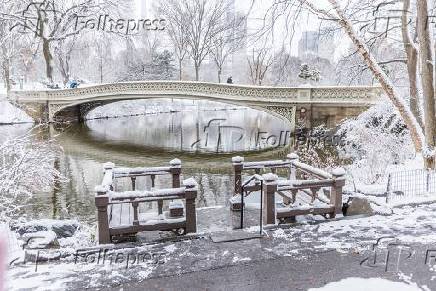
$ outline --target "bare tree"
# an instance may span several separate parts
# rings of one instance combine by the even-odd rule
[[[424,113],[425,111],[424,120],[424,130],[427,144],[430,148],[434,148],[435,144],[434,135],[436,122],[435,115],[435,107],[433,77],[433,68],[434,64],[429,29],[429,18],[427,0],[417,0],[417,28],[419,43],[419,50],[421,54],[420,58],[421,62],[421,81],[423,90],[424,104]],[[427,167],[435,168],[435,163],[434,156],[430,157],[427,157]]]
[[[11,89],[11,68],[13,59],[18,55],[19,44],[18,44],[20,36],[19,34],[13,31],[9,31],[13,24],[10,19],[0,18],[0,61],[1,71],[6,88],[8,93]],[[0,11],[4,11],[5,13],[13,11],[16,7],[16,3],[11,1],[2,1],[0,4]]]
[[[249,70],[249,78],[253,85],[261,85],[265,78],[266,74],[273,63],[273,57],[270,53],[270,49],[264,47],[259,48],[253,48],[249,58],[247,58]]]
[[[104,11],[109,7],[113,7],[113,3],[109,0],[102,1],[86,0],[73,1],[63,0],[56,1],[50,0],[42,0],[39,2],[34,2],[30,0],[20,1],[20,9],[16,10],[12,13],[6,13],[2,11],[0,14],[0,18],[12,20],[15,22],[14,29],[24,34],[30,34],[42,41],[42,53],[45,61],[47,82],[53,83],[53,46],[58,45],[59,42],[77,34],[84,29],[85,25],[77,25],[79,16],[83,17],[96,14],[100,11]]]
[[[289,0],[285,3],[291,3],[299,7],[304,7],[320,17],[322,19],[336,22],[342,30],[350,39],[355,49],[356,53],[360,55],[362,59],[377,81],[379,82],[385,93],[397,110],[409,130],[416,152],[422,152],[427,166],[434,166],[432,149],[432,144],[424,134],[422,129],[416,117],[412,112],[408,104],[400,95],[398,90],[385,72],[381,63],[377,61],[371,51],[370,47],[381,37],[386,33],[379,34],[375,33],[369,39],[365,39],[360,36],[354,26],[360,26],[359,33],[363,26],[370,26],[372,22],[365,19],[356,19],[355,15],[362,11],[365,13],[374,6],[374,1],[359,2],[357,6],[353,9],[347,15],[336,0],[329,0],[330,7],[319,7],[317,1],[313,0],[299,0],[297,1]],[[348,2],[346,9],[350,9],[350,2]],[[431,114],[431,112],[426,111],[424,115]],[[393,28],[398,28],[402,25],[398,25]],[[383,2],[380,4],[384,5],[387,3]],[[349,15],[353,18],[353,22]]]
[[[172,38],[179,55],[179,65],[180,65],[186,43],[188,53],[194,63],[195,75],[195,80],[199,81],[199,74],[201,65],[205,58],[210,54],[214,47],[215,43],[215,37],[220,34],[228,30],[232,29],[232,23],[228,21],[227,15],[231,8],[232,2],[229,0],[188,0],[184,1],[170,0],[159,8],[168,17],[174,20],[173,27],[169,29],[174,35]]]
[[[409,16],[410,10],[410,0],[403,0],[403,4],[401,20],[401,28],[402,38],[406,55],[406,60],[408,75],[409,82],[410,104],[411,112],[415,115],[422,128],[423,126],[420,109],[420,100],[418,90],[417,80],[418,58],[418,50],[417,45],[414,41],[414,39],[411,35],[410,28],[411,21]]]
[[[58,170],[54,166],[56,161],[56,157],[61,150],[58,144],[52,140],[41,140],[34,134],[28,132],[20,136],[13,138],[7,140],[0,145],[0,194],[0,221],[7,221],[13,218],[18,213],[29,197],[36,192],[45,191],[55,186],[56,182],[64,180]],[[38,130],[36,127],[32,130]]]
[[[213,48],[211,51],[211,55],[217,68],[217,75],[218,83],[221,83],[221,79],[223,67],[225,63],[231,55],[238,51],[246,37],[243,27],[246,20],[245,17],[237,16],[230,16],[228,20],[230,24],[231,28],[223,31],[215,35],[213,43]]]
[[[174,47],[174,52],[177,59],[178,64],[179,76],[179,80],[182,80],[183,74],[183,70],[182,66],[185,58],[188,53],[188,40],[187,34],[183,20],[180,16],[183,15],[182,5],[178,1],[161,1],[158,10],[165,18],[167,23],[166,30],[169,36]]]
[[[58,62],[57,62],[60,73],[61,73],[63,84],[66,85],[70,79],[71,70],[70,65],[72,52],[74,48],[76,43],[77,35],[73,35],[70,39],[63,39],[59,41],[57,46],[55,47],[54,52]]]

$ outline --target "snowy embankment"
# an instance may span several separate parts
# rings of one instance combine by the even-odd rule
[[[169,113],[185,111],[191,111],[195,110],[208,111],[233,110],[241,107],[208,101],[171,99],[158,100],[139,100],[121,101],[95,108],[86,117],[87,120],[93,119],[110,118],[145,115],[163,113]]]
[[[0,125],[5,124],[27,123],[29,123],[33,122],[33,119],[29,116],[22,110],[16,107],[7,101],[2,98],[0,100]]]

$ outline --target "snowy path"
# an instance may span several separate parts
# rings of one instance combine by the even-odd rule
[[[305,287],[320,287],[329,282],[336,281],[358,274],[363,274],[368,277],[380,276],[398,280],[398,272],[418,274],[412,280],[421,286],[428,285],[436,289],[436,274],[436,270],[425,265],[424,258],[427,249],[436,244],[436,204],[397,208],[392,216],[376,216],[311,224],[299,225],[291,228],[287,227],[268,231],[269,237],[233,243],[214,243],[207,237],[191,240],[138,247],[131,249],[121,249],[120,253],[125,255],[131,252],[153,254],[161,259],[158,264],[152,260],[126,266],[126,260],[112,264],[96,264],[96,255],[92,263],[89,256],[87,262],[74,263],[74,257],[64,259],[59,263],[40,264],[38,272],[34,271],[34,264],[14,267],[10,270],[9,276],[13,283],[11,290],[17,290],[32,283],[32,287],[48,286],[45,282],[57,282],[52,289],[56,290],[67,285],[70,289],[111,286],[130,283],[135,286],[136,282],[161,276],[179,278],[176,274],[184,274],[188,279],[205,272],[219,269],[226,274],[232,270],[243,270],[247,273],[257,266],[259,272],[271,273],[271,264],[285,264],[284,274],[270,275],[274,278],[291,274],[290,271],[296,272],[291,278],[305,281]],[[361,261],[371,255],[373,246],[380,237],[393,237],[402,243],[411,245],[416,251],[407,269],[384,273],[384,268],[368,268],[360,265]],[[328,276],[307,273],[308,268],[316,268],[332,274]],[[160,279],[153,279],[142,284],[150,284]]]

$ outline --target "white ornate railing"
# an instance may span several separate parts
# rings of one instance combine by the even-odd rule
[[[220,99],[244,101],[296,102],[321,103],[357,103],[372,104],[376,102],[381,93],[381,87],[364,86],[342,87],[333,86],[329,87],[277,87],[257,86],[235,85],[201,82],[175,81],[144,81],[140,82],[131,82],[104,84],[73,89],[69,89],[38,91],[14,91],[10,92],[9,98],[21,102],[39,102],[43,101],[56,102],[72,102],[86,99],[90,101],[101,97],[116,99],[121,96],[127,97],[150,96],[173,96],[190,97],[212,99]]]

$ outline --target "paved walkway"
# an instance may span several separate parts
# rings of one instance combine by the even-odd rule
[[[29,290],[41,285],[56,290],[64,289],[81,290],[85,288],[122,290],[289,290],[306,290],[311,287],[320,287],[329,282],[349,277],[383,277],[393,280],[404,280],[406,275],[411,276],[410,280],[428,288],[422,290],[436,290],[436,269],[425,264],[429,260],[431,264],[436,264],[436,235],[434,231],[436,227],[436,204],[399,208],[390,216],[375,216],[324,222],[313,224],[303,224],[268,230],[266,237],[241,241],[214,243],[207,234],[194,239],[142,245],[117,245],[118,249],[103,263],[102,255],[104,250],[88,255],[81,254],[75,263],[74,257],[65,258],[60,262],[41,263],[36,273],[34,264],[19,265],[11,269],[9,276],[14,284],[10,290]],[[378,260],[385,257],[389,248],[390,258],[388,263]],[[379,258],[375,263],[372,259],[376,251]],[[403,252],[398,256],[400,248]]]

